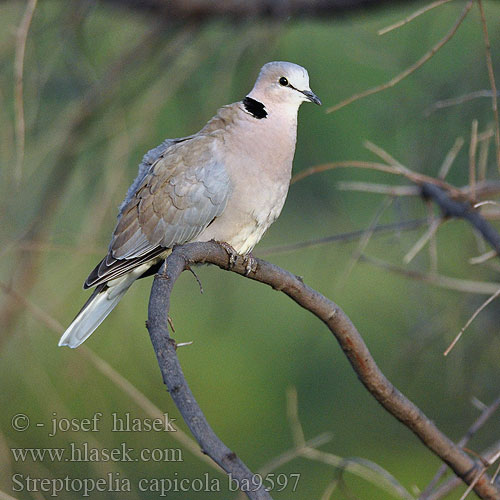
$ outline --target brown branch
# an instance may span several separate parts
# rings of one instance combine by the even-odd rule
[[[286,294],[299,305],[317,316],[332,332],[361,381],[374,398],[391,414],[417,435],[423,444],[447,464],[465,483],[470,484],[477,478],[477,472],[481,470],[481,465],[468,455],[441,432],[431,420],[399,391],[391,383],[379,369],[358,331],[339,306],[308,286],[298,277],[266,261],[256,259],[257,269],[249,273],[248,278],[267,284],[273,288]],[[168,316],[171,294],[175,283],[182,272],[195,263],[212,263],[223,269],[232,271],[242,275],[248,275],[246,262],[241,259],[232,264],[225,249],[215,242],[189,244],[175,248],[154,280],[150,301],[148,327],[163,377],[169,391],[189,427],[204,450],[227,471],[234,471],[242,477],[250,472],[229,449],[218,440],[200,410],[185,380],[176,355],[175,343],[168,335]],[[484,473],[474,486],[474,490],[480,498],[493,500],[499,498],[500,491]],[[269,498],[269,496],[256,497],[252,498]]]

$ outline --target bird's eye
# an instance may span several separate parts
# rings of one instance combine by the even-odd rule
[[[288,78],[282,77],[279,80],[279,84],[283,86],[287,86],[289,83],[287,79]]]

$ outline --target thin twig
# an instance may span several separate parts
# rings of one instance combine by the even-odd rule
[[[421,185],[425,183],[433,184],[448,191],[454,196],[462,198],[467,195],[466,193],[439,179],[415,172],[401,165],[400,167],[373,162],[361,161],[342,161],[318,165],[304,170],[292,177],[291,185],[309,176],[339,168],[357,168],[374,170],[403,176],[415,183]]]
[[[15,129],[16,151],[17,153],[14,174],[15,182],[20,182],[22,175],[22,168],[24,160],[25,136],[25,130],[23,86],[24,58],[27,38],[32,18],[37,4],[37,0],[29,0],[26,7],[22,20],[17,31],[14,67],[15,97],[15,114],[16,124]]]
[[[399,174],[401,173],[395,171],[395,169],[387,165],[375,162],[361,161],[341,161],[337,162],[333,162],[314,166],[304,170],[294,175],[291,180],[291,185],[305,178],[315,174],[339,168],[355,168],[370,169],[388,173]]]
[[[379,207],[362,237],[360,239],[356,249],[351,254],[349,261],[341,275],[336,285],[337,292],[342,289],[367,246],[377,226],[379,221],[383,214],[391,204],[395,198],[387,197],[385,199]]]
[[[339,480],[340,479],[336,478],[332,481],[331,481],[325,490],[320,499],[321,500],[330,500],[331,496],[337,487]]]
[[[486,306],[494,300],[500,295],[500,288],[491,296],[478,308],[476,310],[463,327],[449,346],[444,353],[446,357],[456,344],[463,334],[464,332],[473,321]]]
[[[428,116],[437,110],[453,106],[458,105],[480,98],[492,98],[493,94],[491,90],[480,90],[472,92],[456,97],[437,101],[426,109],[424,112],[424,116]]]
[[[327,114],[338,110],[362,98],[385,90],[394,86],[419,68],[429,60],[452,38],[472,7],[475,0],[469,0],[455,23],[448,33],[444,37],[416,62],[388,82],[356,94],[334,106],[327,109]]]
[[[301,242],[288,245],[283,245],[266,248],[259,251],[259,255],[264,256],[281,253],[285,253],[331,243],[336,242],[347,242],[359,239],[365,234],[365,229],[351,232],[337,234],[325,237]],[[384,234],[388,232],[414,230],[426,224],[429,220],[425,219],[415,219],[417,220],[412,220],[377,226],[374,229],[374,234]]]
[[[434,219],[430,225],[428,229],[407,253],[403,259],[404,264],[409,264],[414,258],[421,250],[426,244],[435,234],[439,228],[443,221],[442,219]]]
[[[363,255],[361,259],[367,262],[405,277],[430,284],[438,287],[462,292],[486,295],[490,295],[500,288],[500,283],[490,282],[483,282],[453,278],[437,274],[427,274],[400,267],[372,256]]]
[[[429,247],[430,269],[431,274],[438,274],[438,260],[437,239],[436,232],[432,232],[434,233],[430,236]],[[434,220],[435,220],[433,207],[431,202],[426,203],[428,213],[429,225],[432,226]]]
[[[385,150],[379,146],[371,142],[372,141],[365,140],[363,144],[364,147],[378,156],[382,159],[389,165],[395,168],[399,171],[403,172],[410,171],[405,167],[397,160]]]
[[[298,411],[298,397],[296,387],[291,386],[287,388],[287,416],[292,433],[293,441],[296,448],[301,448],[305,446],[305,439],[303,430],[299,420]]]
[[[491,479],[492,484],[495,483],[498,476],[500,472],[500,463],[496,470]]]
[[[471,493],[475,485],[483,476],[486,473],[487,467],[483,465],[481,470],[477,471],[476,477],[474,479],[470,484],[464,493],[460,498],[459,500],[465,500],[467,496]]]
[[[402,26],[407,24],[412,21],[416,18],[432,9],[449,2],[453,0],[438,0],[431,3],[416,11],[405,18],[385,28],[381,29],[376,33],[379,35],[383,35]]]
[[[472,122],[471,133],[471,137],[469,151],[469,180],[470,192],[473,199],[477,198],[476,197],[476,154],[477,146],[478,124],[478,120],[474,119]]]
[[[350,191],[371,192],[369,193],[383,194],[393,196],[417,196],[421,193],[417,186],[394,186],[382,184],[352,181],[353,182],[345,181],[341,181],[337,183],[337,187],[339,190]]]
[[[447,154],[439,170],[438,178],[444,180],[449,172],[451,167],[462,147],[464,143],[464,139],[462,137],[458,137],[450,150]]]
[[[481,18],[481,22],[483,30],[486,54],[486,60],[492,93],[492,107],[495,124],[496,157],[498,170],[500,171],[500,127],[497,97],[497,91],[491,55],[491,47],[486,20],[486,18],[481,0],[476,0],[480,11]]]
[[[494,135],[494,130],[489,129],[478,137],[479,145],[478,175],[479,182],[483,182],[486,178],[487,168],[489,149],[490,140]]]
[[[496,251],[492,250],[490,251],[482,254],[482,255],[475,257],[473,257],[469,259],[469,263],[473,265],[482,264],[493,258],[494,258],[498,255]]]

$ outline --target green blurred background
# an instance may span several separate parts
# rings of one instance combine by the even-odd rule
[[[238,23],[223,19],[198,24],[158,23],[154,17],[96,2],[46,1],[37,4],[28,37],[24,65],[25,154],[21,171],[16,172],[14,68],[15,32],[25,11],[25,2],[3,1],[0,5],[0,177],[1,383],[0,490],[18,499],[49,499],[50,493],[13,491],[12,474],[43,478],[98,478],[110,473],[131,480],[132,492],[93,493],[91,498],[159,498],[157,493],[138,491],[139,478],[202,478],[205,473],[226,485],[226,477],[189,451],[168,432],[110,432],[112,412],[143,418],[151,415],[146,402],[122,387],[116,372],[186,430],[164,387],[145,324],[151,279],[138,281],[113,313],[84,346],[76,350],[56,347],[62,324],[66,327],[89,295],[80,287],[89,272],[105,253],[119,205],[145,151],[169,137],[178,137],[198,131],[220,106],[240,99],[249,91],[262,64],[272,60],[289,60],[308,67],[312,87],[325,106],[303,105],[300,111],[295,173],[324,162],[377,159],[362,146],[368,139],[414,170],[434,176],[458,135],[466,140],[447,179],[460,187],[468,182],[468,147],[472,119],[478,119],[480,132],[492,123],[491,100],[478,99],[426,115],[425,110],[437,101],[489,87],[479,13],[475,6],[455,36],[429,63],[394,88],[358,101],[330,115],[324,109],[355,93],[389,80],[429,50],[451,27],[465,3],[452,2],[381,38],[376,32],[425,4],[416,2],[323,20],[292,18],[278,22],[252,20]],[[414,496],[427,485],[440,463],[410,432],[385,412],[360,384],[333,337],[321,323],[284,296],[256,282],[204,266],[197,271],[205,289],[202,296],[193,277],[186,272],[176,285],[171,312],[178,342],[194,341],[177,352],[192,390],[216,433],[255,471],[293,446],[286,401],[287,387],[297,388],[300,420],[307,440],[328,431],[332,438],[319,449],[341,457],[359,457],[373,461],[391,473]],[[339,169],[306,178],[291,187],[285,209],[254,252],[305,278],[306,283],[337,302],[355,322],[383,372],[451,438],[457,441],[479,414],[472,397],[488,405],[499,394],[499,314],[496,302],[483,311],[448,357],[442,353],[486,295],[457,292],[414,281],[360,261],[347,278],[343,276],[360,241],[327,244],[294,251],[272,251],[274,247],[367,228],[384,201],[382,195],[339,191],[337,183],[348,180],[402,184],[403,180],[378,172]],[[73,443],[112,449],[125,441],[130,448],[183,448],[182,463],[15,461],[10,448],[67,448]],[[483,252],[465,222],[450,222],[437,233],[439,272],[450,277],[498,282],[498,267],[470,265],[468,259]],[[273,471],[277,474],[301,474],[297,491],[272,492],[275,498],[319,499],[340,472],[325,463],[297,458]],[[373,236],[364,253],[403,266],[402,258],[426,229]],[[344,488],[336,489],[331,498],[391,499],[391,494],[348,472]],[[426,217],[426,206],[417,198],[398,198],[383,213],[380,224]],[[89,418],[98,411],[103,414],[98,432],[68,431],[49,438],[51,418]],[[500,4],[485,1],[495,69],[500,68]],[[468,445],[478,452],[499,439],[500,423],[496,414]],[[168,498],[236,498],[237,494],[169,491]],[[30,417],[30,429],[16,433],[10,419],[19,412]],[[428,272],[429,256],[423,250],[408,268]],[[487,178],[498,179],[491,146]],[[80,493],[63,492],[59,498],[80,498]],[[100,369],[94,353],[108,364]],[[463,488],[446,497],[459,499]]]

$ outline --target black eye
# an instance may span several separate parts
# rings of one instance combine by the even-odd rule
[[[283,86],[287,86],[289,83],[287,79],[288,78],[282,77],[279,80],[279,84]]]

